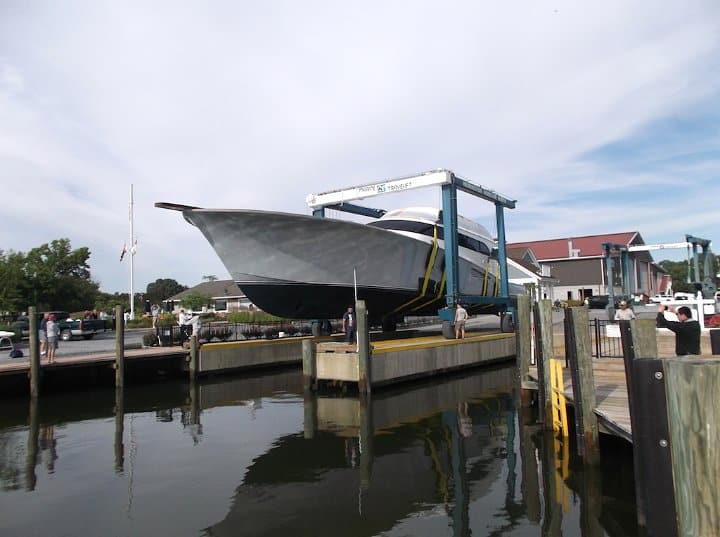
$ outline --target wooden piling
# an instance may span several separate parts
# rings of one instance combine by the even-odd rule
[[[124,388],[124,314],[122,306],[116,304],[115,309],[116,330],[115,351],[115,387],[120,389]]]
[[[535,417],[531,408],[525,407],[520,409],[518,421],[520,436],[520,451],[522,472],[521,491],[523,502],[526,507],[526,515],[529,521],[537,524],[541,519],[540,484],[538,478],[538,468],[536,450],[533,440],[539,429],[539,425],[535,423]]]
[[[542,300],[535,304],[535,330],[538,377],[538,394],[539,418],[545,425],[546,429],[553,429],[552,410],[551,370],[549,364],[554,352],[553,341],[552,304],[550,300]]]
[[[313,439],[318,428],[317,409],[317,397],[309,388],[304,391],[304,406],[303,435],[305,439]]]
[[[189,344],[190,357],[189,368],[189,374],[191,381],[194,381],[197,377],[199,373],[199,358],[198,339],[196,334],[190,335]]]
[[[575,410],[575,418],[578,449],[582,456],[585,464],[594,465],[600,463],[599,432],[597,418],[594,412],[596,401],[590,337],[588,330],[588,310],[583,306],[566,309],[566,327],[569,327],[570,345],[569,354]]]
[[[373,419],[372,414],[373,410],[371,398],[369,394],[366,395],[360,394],[360,423],[359,440],[360,459],[359,463],[361,488],[366,491],[370,485],[374,455],[373,443],[374,433]]]
[[[545,430],[539,434],[541,460],[544,513],[543,522],[543,535],[554,536],[562,534],[562,513],[563,507],[560,498],[564,497],[566,491],[561,488],[565,486],[561,480],[556,478],[557,456],[555,448],[556,440],[552,431]]]
[[[532,399],[532,391],[527,388],[529,381],[529,369],[531,357],[531,332],[532,334],[531,317],[530,296],[525,294],[518,296],[518,300],[516,326],[516,356],[518,367],[520,383],[520,392],[521,406],[530,406]]]
[[[116,388],[115,393],[115,406],[114,410],[115,422],[114,452],[115,458],[115,473],[122,473],[124,470],[124,390],[121,388]]]
[[[358,387],[359,393],[371,393],[371,357],[369,339],[369,330],[366,305],[364,300],[357,300],[355,309],[357,321],[358,368],[359,367]]]
[[[720,359],[710,358],[686,358],[664,359],[667,391],[668,418],[672,451],[672,466],[675,482],[678,534],[684,536],[710,537],[720,535],[720,490],[716,482],[720,474],[720,405],[717,400],[720,389]]]
[[[39,346],[38,335],[38,328],[36,307],[31,305],[28,309],[29,350],[30,370],[30,392],[31,398],[35,398],[39,396],[40,392],[40,387],[41,375]]]
[[[28,426],[28,436],[25,467],[25,491],[31,491],[35,490],[37,479],[36,469],[39,449],[39,422],[38,397],[31,397],[29,403]]]
[[[648,535],[677,536],[676,525],[675,490],[673,482],[671,453],[667,415],[665,374],[663,360],[652,358],[635,358],[625,355],[626,363],[631,362],[628,383],[628,395],[632,432],[636,504],[638,525],[646,528]],[[630,325],[637,321],[624,321]]]
[[[303,386],[304,390],[313,390],[316,388],[317,368],[315,353],[315,345],[313,341],[309,339],[304,339],[302,342],[302,355],[303,377]]]
[[[668,434],[663,367],[662,362],[657,359],[657,335],[655,319],[619,321],[624,361],[632,435],[637,519],[639,526],[647,528],[651,535],[659,535],[667,528],[675,526],[674,492],[671,469],[670,451],[659,444],[661,438],[668,439]],[[654,514],[648,519],[649,512]]]

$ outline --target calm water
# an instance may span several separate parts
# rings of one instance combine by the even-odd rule
[[[531,425],[532,419],[516,411],[512,368],[501,368],[375,394],[369,402],[350,395],[303,398],[299,369],[254,376],[201,382],[193,389],[186,383],[172,382],[127,388],[117,401],[114,390],[68,395],[45,395],[35,407],[25,400],[0,400],[0,536],[15,536],[389,536],[536,536],[540,535],[591,536],[637,535],[629,450],[617,449],[598,474],[584,472],[573,454]]]

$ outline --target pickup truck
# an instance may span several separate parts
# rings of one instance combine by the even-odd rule
[[[74,338],[83,338],[87,340],[92,339],[96,333],[105,331],[105,324],[104,320],[98,319],[72,319],[68,312],[58,311],[47,312],[55,315],[60,332],[60,338],[64,341],[68,341]],[[13,323],[13,328],[18,331],[21,331],[23,337],[28,337],[29,333],[29,321],[27,317],[22,317]],[[37,323],[39,327],[43,314],[38,314]]]

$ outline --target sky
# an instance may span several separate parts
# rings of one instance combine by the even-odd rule
[[[122,245],[130,240],[129,199],[133,184],[134,292],[141,292],[157,278],[172,278],[190,287],[209,275],[227,279],[229,274],[200,232],[175,212],[153,207],[158,200],[210,208],[260,209],[307,214],[306,195],[444,168],[518,202],[504,217],[508,242],[517,242],[638,230],[647,244],[682,242],[687,234],[720,242],[720,2],[709,0],[506,1],[369,1],[358,3],[324,1],[54,1],[2,0],[0,4],[0,173],[3,195],[0,249],[25,252],[58,238],[69,238],[73,248],[89,247],[91,274],[105,292],[128,292],[130,277],[128,258],[119,262]],[[439,188],[429,188],[367,200],[366,205],[388,209],[417,205],[440,206]],[[494,206],[461,193],[458,211],[494,230]],[[684,259],[685,251],[664,251],[659,259]]]

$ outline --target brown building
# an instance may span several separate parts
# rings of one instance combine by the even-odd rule
[[[606,262],[606,252],[602,245],[606,243],[624,248],[646,244],[638,231],[578,237],[573,237],[507,244],[508,250],[515,257],[519,255],[525,260],[530,253],[542,269],[542,274],[552,278],[557,282],[541,298],[565,300],[581,300],[588,296],[608,294],[608,274]],[[618,248],[611,252],[611,267],[613,295],[623,295],[623,287],[631,294],[646,293],[651,296],[662,291],[667,284],[666,273],[659,265],[655,264],[649,251],[626,252],[626,260],[628,282],[623,282],[622,257]]]

